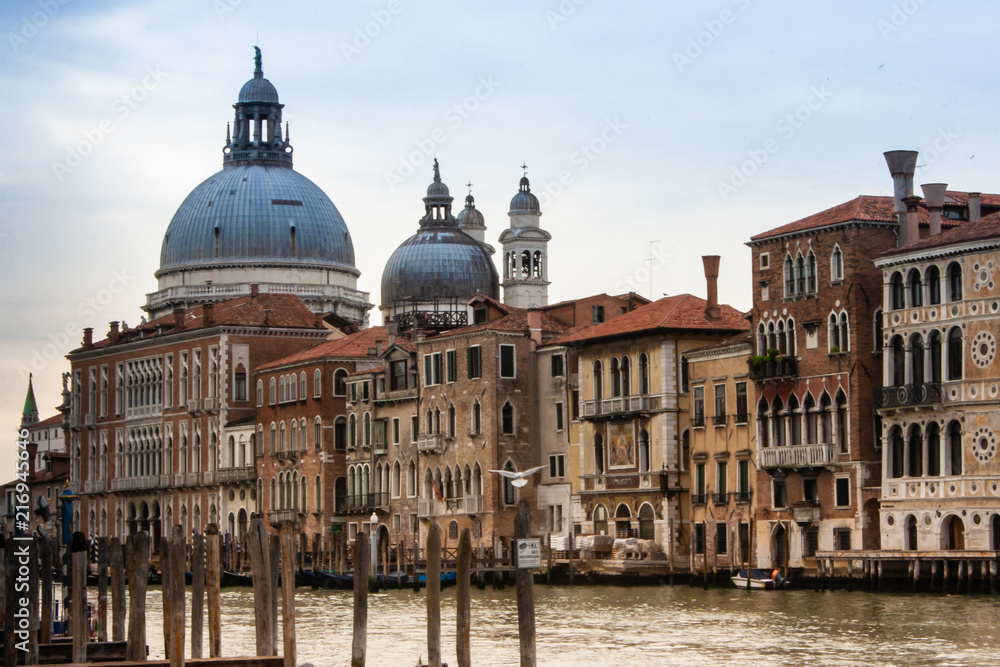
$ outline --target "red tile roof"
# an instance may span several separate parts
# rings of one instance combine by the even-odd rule
[[[381,373],[385,371],[386,369],[385,365],[381,365],[376,367],[355,371],[348,374],[348,377],[364,375]]]
[[[704,346],[688,350],[684,354],[696,353],[716,349],[722,349],[733,346],[742,345],[753,345],[753,336],[752,331],[748,330],[736,335]]]
[[[1000,213],[995,213],[984,217],[976,222],[966,222],[957,227],[947,230],[936,236],[925,238],[910,244],[900,247],[891,249],[883,253],[883,257],[930,249],[955,244],[993,239],[1000,239]]]
[[[478,295],[472,300],[487,303],[504,314],[500,317],[486,323],[469,325],[442,332],[435,339],[458,335],[464,335],[481,331],[495,331],[517,333],[528,333],[528,309],[517,308],[483,295]],[[543,338],[560,334],[566,331],[567,327],[543,311],[538,311],[540,315],[542,334]]]
[[[54,426],[61,426],[63,421],[63,414],[57,414],[31,425],[27,428],[34,428]]]
[[[688,294],[682,294],[663,298],[602,323],[583,327],[549,341],[553,344],[562,344],[666,330],[746,331],[751,326],[741,312],[727,305],[720,305],[720,318],[710,320],[705,313],[707,300]]]
[[[365,329],[338,339],[324,342],[302,351],[260,366],[257,370],[262,370],[284,366],[291,364],[327,358],[347,358],[354,359],[367,357],[369,349],[375,348],[378,341],[385,345],[388,341],[388,334],[384,325]]]

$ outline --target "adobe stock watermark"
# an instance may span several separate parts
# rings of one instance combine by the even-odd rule
[[[581,5],[585,4],[586,0],[561,0],[555,10],[546,10],[545,17],[552,31],[556,31],[559,25],[569,20]]]
[[[888,18],[878,19],[877,26],[884,40],[888,40],[891,36],[909,24],[911,20],[928,0],[906,0],[893,6]]]
[[[599,132],[590,140],[582,144],[570,155],[569,162],[576,168],[575,172],[567,169],[559,171],[554,180],[546,181],[536,186],[535,192],[539,199],[539,206],[546,207],[562,194],[566,188],[573,184],[577,174],[586,172],[594,162],[604,155],[611,145],[616,142],[629,127],[619,116],[607,119]]]
[[[615,293],[635,292],[639,293],[641,288],[649,288],[652,275],[659,269],[666,265],[670,255],[657,244],[651,244],[649,257],[643,259],[643,263],[629,273],[623,275],[614,287]],[[652,293],[648,297],[653,300],[657,298]]]
[[[747,158],[731,168],[728,180],[717,181],[716,190],[724,203],[739,190],[768,162],[771,157],[779,152],[783,141],[788,142],[829,100],[833,95],[825,83],[818,86],[812,86],[806,100],[792,111],[781,118],[774,125],[776,136],[767,137],[759,146],[746,150]]]
[[[393,191],[409,177],[415,173],[416,169],[434,156],[438,147],[449,139],[449,132],[459,129],[495,92],[502,85],[490,75],[479,77],[477,84],[470,95],[459,102],[445,109],[442,115],[444,127],[440,126],[433,129],[423,138],[414,140],[414,149],[408,153],[399,155],[396,170],[384,172],[386,183]]]
[[[38,0],[36,4],[39,9],[28,16],[22,17],[21,26],[16,30],[9,31],[7,37],[12,50],[16,53],[33,38],[55,18],[63,6],[67,5],[72,0]]]
[[[104,140],[110,134],[116,129],[117,125],[127,119],[140,104],[147,99],[148,95],[159,86],[170,73],[157,65],[148,67],[140,83],[113,100],[110,106],[111,116],[103,119],[94,128],[82,131],[83,138],[67,148],[64,161],[53,161],[52,166],[57,181],[61,183],[67,175],[73,172]]]
[[[63,360],[63,355],[71,348],[72,342],[82,335],[82,329],[95,323],[98,316],[112,304],[118,294],[122,293],[135,278],[124,269],[111,271],[111,277],[103,288],[78,303],[74,311],[79,319],[68,320],[64,326],[46,335],[47,341],[40,348],[33,350],[27,362],[18,365],[17,369],[23,380],[27,381],[29,374],[44,371],[52,361]]]
[[[942,155],[950,150],[957,142],[961,136],[953,131],[951,127],[939,128],[935,137],[930,143],[930,147],[925,149],[920,149],[920,167],[925,168],[930,166],[936,162]]]
[[[686,45],[682,51],[675,51],[672,55],[673,61],[679,72],[692,65],[723,35],[729,26],[736,22],[739,14],[727,8],[721,10],[715,17],[702,21],[703,29],[688,38]],[[732,0],[739,12],[746,11],[751,5],[753,0]]]
[[[362,26],[355,26],[351,42],[341,42],[340,49],[348,63],[361,54],[392,22],[395,16],[401,13],[403,8],[401,0],[390,0],[385,7],[371,12],[372,20],[368,21]]]
[[[219,20],[225,20],[228,14],[233,12],[242,4],[244,0],[214,0],[213,7]]]

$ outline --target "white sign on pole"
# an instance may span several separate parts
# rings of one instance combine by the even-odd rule
[[[541,540],[537,538],[517,540],[517,565],[519,569],[524,569],[541,568]]]

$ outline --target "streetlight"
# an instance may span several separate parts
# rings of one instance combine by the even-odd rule
[[[377,568],[377,534],[378,516],[374,509],[370,519],[370,582],[374,584],[376,580]]]

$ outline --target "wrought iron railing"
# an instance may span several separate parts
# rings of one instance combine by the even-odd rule
[[[874,392],[874,405],[876,409],[886,408],[927,405],[941,403],[943,395],[940,382],[930,382],[928,383],[917,383],[876,388]]]

